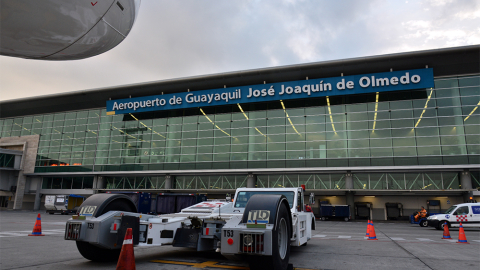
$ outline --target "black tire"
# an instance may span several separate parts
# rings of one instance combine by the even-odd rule
[[[427,227],[428,225],[428,221],[426,220],[421,220],[419,223],[420,226],[423,227]]]
[[[448,221],[443,221],[439,222],[436,228],[438,230],[444,230],[444,228],[445,222],[447,222],[448,229],[449,228],[451,228],[451,226],[449,222]]]
[[[118,260],[121,250],[122,249],[106,249],[98,247],[89,243],[80,241],[76,241],[77,248],[81,255],[85,258],[92,261],[99,262],[113,262]]]
[[[117,249],[108,249],[99,247],[94,245],[87,242],[80,241],[76,241],[77,248],[81,255],[85,258],[92,261],[99,262],[111,262],[118,261],[119,256],[121,251],[121,246]],[[104,208],[100,215],[101,215],[109,211],[120,211],[131,212],[136,210],[131,208],[131,207],[126,201],[118,200],[114,200]]]
[[[348,219],[350,218],[346,217],[343,219],[347,222],[350,220]]]
[[[272,256],[249,256],[248,260],[250,269],[254,270],[257,269],[265,270],[269,269],[280,270],[287,270],[289,261],[290,251],[291,222],[290,223],[289,213],[285,204],[281,202],[277,215],[275,222],[276,225],[274,230],[272,232]]]

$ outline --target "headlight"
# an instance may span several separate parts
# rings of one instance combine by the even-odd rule
[[[244,245],[249,246],[251,246],[253,242],[253,239],[251,234],[245,234],[243,240]]]

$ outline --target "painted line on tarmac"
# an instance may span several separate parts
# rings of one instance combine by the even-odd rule
[[[395,241],[405,241],[405,239],[403,238],[395,237],[390,238]]]
[[[403,243],[414,243],[419,244],[417,243],[434,244],[439,245],[446,244],[450,245],[451,244],[456,244],[458,240],[452,240],[444,241],[444,239],[441,239],[437,241],[435,240],[431,240],[431,239],[427,241],[415,240],[412,241],[412,239],[408,240],[409,239],[405,239],[400,241]],[[310,240],[337,240],[358,241],[369,241],[375,243],[380,242],[394,242],[397,240],[392,239],[392,241],[390,239],[386,240],[386,238],[381,237],[377,237],[378,241],[371,241],[366,239],[368,238],[364,237],[362,238],[364,239],[356,238],[352,239],[348,238],[332,238],[329,237],[325,238],[319,238],[315,239],[313,238]],[[471,240],[473,241],[480,242],[480,240]]]
[[[338,238],[349,239],[352,237],[350,236],[345,236],[341,235],[339,236],[338,237]]]
[[[391,241],[387,241],[379,239],[377,240],[379,241],[372,241],[365,239],[350,239],[334,238],[324,238],[322,239],[314,239],[317,240],[338,240],[355,241],[360,241],[377,242],[393,242]],[[312,238],[311,240],[313,240]]]
[[[11,232],[12,233],[0,233],[0,237],[16,237],[28,235],[28,234],[15,233]]]
[[[328,236],[326,235],[315,235],[312,237],[322,238]]]
[[[62,226],[66,225],[66,222],[43,222],[42,220],[42,225],[48,224],[49,225],[62,225]]]
[[[208,267],[226,269],[242,269],[247,270],[251,268],[239,266],[223,265],[218,265],[218,262],[210,261],[199,263],[193,263],[177,261],[157,260],[152,260],[151,262],[167,264],[184,265],[190,266],[196,268],[203,268]]]
[[[224,269],[235,269],[248,270],[251,268],[247,267],[238,266],[224,265],[218,265],[218,262],[210,261],[199,263],[193,263],[177,261],[159,260],[153,260],[150,262],[162,263],[166,264],[185,265],[190,266],[194,268],[211,268],[209,267]],[[295,267],[292,269],[297,270],[320,270],[322,269],[301,268],[297,268]]]
[[[20,237],[27,236],[33,232],[31,231],[10,231],[6,232],[0,232],[0,238],[5,237]],[[62,234],[66,233],[64,229],[58,229],[56,230],[42,230],[42,233],[46,235]]]
[[[433,241],[435,240],[424,238],[416,238],[417,240],[422,241]]]

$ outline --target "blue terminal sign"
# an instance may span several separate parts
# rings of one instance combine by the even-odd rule
[[[313,98],[327,96],[344,95],[391,91],[430,88],[434,87],[433,68],[419,69],[369,74],[294,81],[225,88],[151,96],[114,100],[108,100],[106,106],[108,115],[164,110],[170,110],[186,108],[224,105],[228,104],[247,103],[306,98]]]

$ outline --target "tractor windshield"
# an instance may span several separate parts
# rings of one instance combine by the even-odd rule
[[[244,208],[251,197],[252,196],[258,194],[267,194],[271,195],[274,194],[283,195],[286,197],[291,208],[293,207],[294,197],[294,192],[290,191],[274,191],[276,192],[270,191],[248,191],[242,192],[244,191],[240,192],[239,192],[235,202],[235,207]]]

